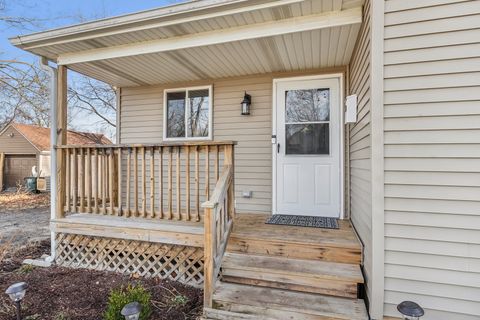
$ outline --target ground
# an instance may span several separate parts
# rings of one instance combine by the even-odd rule
[[[27,258],[37,258],[50,252],[50,245],[48,225],[49,215],[49,195],[33,195],[9,193],[2,193],[0,198],[0,320],[10,320],[15,318],[15,310],[7,295],[3,294],[8,286],[16,282],[25,281],[29,286],[26,297],[22,303],[23,320],[99,320],[103,318],[108,299],[109,292],[113,289],[130,284],[140,284],[151,293],[153,313],[149,320],[182,320],[197,319],[203,310],[203,299],[201,290],[175,282],[165,281],[158,279],[144,279],[115,273],[57,267],[43,268],[22,265],[22,261]]]
[[[49,227],[50,209],[49,205],[50,199],[49,194],[31,194],[19,192],[10,192],[6,193],[0,193],[0,244],[8,243],[15,247],[25,245],[31,242],[43,240],[49,237]]]

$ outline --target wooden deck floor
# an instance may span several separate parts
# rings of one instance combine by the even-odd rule
[[[107,215],[87,214],[73,214],[61,219],[54,220],[50,223],[55,232],[107,237],[155,242],[162,242],[203,247],[203,222],[183,221],[161,219],[127,218]],[[296,244],[304,246],[336,248],[343,248],[358,251],[362,249],[349,220],[339,220],[339,229],[324,229],[264,224],[270,215],[262,214],[241,213],[237,215],[230,241],[232,245],[240,241],[248,241],[252,243],[275,243],[280,244],[289,242],[292,246]]]
[[[284,241],[322,245],[326,245],[339,247],[360,248],[360,243],[354,232],[351,224],[349,220],[339,220],[339,229],[328,229],[290,226],[265,224],[265,222],[271,215],[263,214],[245,214],[238,214],[234,224],[233,235],[240,237],[270,240],[280,240]]]
[[[64,218],[51,221],[51,229],[58,233],[73,234],[111,238],[144,241],[149,242],[191,246],[194,247],[203,247],[204,237],[204,231],[203,222],[184,221],[161,219],[127,218],[114,216],[93,214],[73,214]]]

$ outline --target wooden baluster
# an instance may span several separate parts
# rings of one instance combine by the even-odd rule
[[[80,148],[79,163],[79,179],[78,184],[79,182],[80,200],[80,212],[83,213],[85,212],[85,208],[84,204],[85,198],[85,171],[84,164],[85,166],[84,153],[84,148]]]
[[[230,219],[234,219],[235,211],[235,205],[234,201],[235,197],[234,174],[234,149],[233,145],[225,145],[224,154],[224,165],[231,165],[232,167],[232,177],[229,183],[229,188],[227,192],[227,196],[228,198],[227,202],[228,206],[227,208]]]
[[[71,210],[71,180],[72,182],[71,176],[70,153],[70,149],[64,149],[65,154],[66,174],[66,182],[65,186],[66,190],[65,189],[66,199],[66,203],[65,201],[66,206],[66,210],[67,212]]]
[[[105,214],[107,213],[106,205],[107,199],[106,200],[107,192],[107,183],[108,175],[107,168],[107,156],[106,149],[102,149],[102,213]]]
[[[78,183],[77,162],[77,152],[76,148],[72,148],[72,155],[73,161],[72,165],[73,169],[72,178],[73,192],[72,190],[73,195],[72,208],[71,212],[76,214],[77,210],[77,203],[78,187]]]
[[[162,220],[163,218],[163,213],[164,215],[163,207],[164,209],[163,198],[163,147],[160,146],[159,149],[159,170],[158,168],[159,176],[159,215]]]
[[[133,155],[134,159],[133,163],[134,167],[134,216],[138,216],[139,211],[138,210],[138,162],[137,149],[135,146],[133,149]]]
[[[195,145],[195,180],[196,196],[195,194],[196,200],[195,199],[196,204],[196,222],[200,221],[200,196],[199,177],[199,147]]]
[[[131,181],[130,183],[131,177],[131,148],[129,148],[127,154],[127,168],[126,187],[126,216],[129,217],[130,217],[131,213],[130,206],[130,187]]]
[[[186,145],[186,162],[185,167],[186,175],[186,179],[185,183],[186,187],[186,221],[190,221],[191,218],[190,213],[190,147]]]
[[[95,185],[94,206],[94,213],[97,214],[99,213],[98,203],[99,195],[99,185],[100,187],[99,180],[99,173],[100,175],[99,167],[99,163],[98,150],[99,149],[95,148],[94,153],[95,173],[95,177],[94,181]]]
[[[150,150],[150,215],[153,219],[155,216],[155,177],[154,156],[155,152],[153,147],[151,147]]]
[[[176,201],[177,219],[181,221],[181,187],[180,182],[181,184],[180,173],[180,169],[181,161],[180,163],[181,147],[179,146],[177,147],[176,164]]]
[[[91,185],[92,176],[91,163],[91,149],[87,147],[87,153],[85,161],[85,175],[86,183],[85,181],[86,187],[86,191],[87,211],[89,213],[91,213],[91,198],[92,194]]]
[[[210,154],[209,146],[207,144],[205,147],[205,188],[206,200],[208,200],[210,195],[210,183],[209,178],[210,180],[209,172],[210,166],[210,162],[209,158]]]
[[[146,209],[146,158],[145,153],[146,155],[146,150],[143,146],[141,149],[142,169],[142,213],[143,217],[146,217],[147,216]]]
[[[172,219],[173,214],[172,203],[172,161],[173,163],[172,154],[172,149],[173,148],[169,147],[168,162],[168,219]]]
[[[114,149],[109,147],[108,152],[109,152],[108,156],[108,160],[109,176],[108,175],[109,181],[108,183],[109,187],[109,202],[110,206],[109,207],[109,211],[110,215],[114,215],[114,162]]]
[[[118,160],[117,169],[117,180],[118,185],[117,190],[118,201],[117,205],[118,209],[117,214],[118,216],[122,216],[122,178],[123,174],[122,169],[122,148],[118,148],[118,157],[117,162]]]

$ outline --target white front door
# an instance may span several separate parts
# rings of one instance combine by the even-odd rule
[[[277,81],[275,87],[276,93],[276,126],[277,144],[275,149],[276,157],[276,214],[283,214],[319,216],[330,217],[340,217],[341,201],[341,173],[340,169],[341,127],[340,78],[324,78],[320,79]]]

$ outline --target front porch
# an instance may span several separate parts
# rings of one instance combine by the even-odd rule
[[[61,163],[57,193],[58,215],[50,222],[55,235],[56,264],[69,267],[111,271],[172,280],[204,288],[205,319],[240,319],[245,316],[261,317],[265,319],[301,318],[312,319],[366,319],[366,309],[359,290],[364,281],[360,267],[362,260],[362,247],[349,220],[339,220],[339,229],[326,229],[270,225],[265,224],[269,214],[235,213],[235,155],[235,142],[170,143],[143,145],[81,146],[58,146],[58,159]]]
[[[240,319],[245,316],[262,317],[266,319],[300,318],[313,319],[366,319],[365,304],[360,300],[363,277],[360,268],[362,261],[362,247],[349,220],[339,220],[339,229],[324,229],[271,225],[265,224],[269,214],[235,213],[234,142],[203,142],[199,143],[169,143],[145,145],[81,146],[61,146],[57,148],[58,159],[63,164],[58,172],[60,177],[57,192],[57,202],[61,209],[50,223],[56,235],[56,264],[69,267],[111,271],[172,280],[204,288],[205,319]]]
[[[331,230],[265,225],[266,216],[277,212],[347,218],[353,207],[368,211],[369,206],[359,201],[352,201],[350,191],[364,192],[363,186],[368,186],[369,119],[368,56],[369,31],[364,22],[363,0],[314,1],[310,0],[194,1],[193,2],[116,19],[87,23],[81,27],[50,31],[44,38],[35,35],[19,39],[18,46],[56,62],[58,72],[57,119],[51,129],[56,139],[55,215],[52,219],[52,229],[56,234],[56,261],[62,265],[123,272],[179,281],[204,288],[205,316],[209,319],[367,319],[364,301],[358,298],[362,282],[362,246],[349,220],[340,220],[340,230]],[[117,145],[92,147],[66,146],[65,132],[67,125],[67,68],[117,86],[118,112]],[[358,124],[345,125],[345,95],[358,94]],[[242,97],[250,97],[251,109],[240,111]]]

